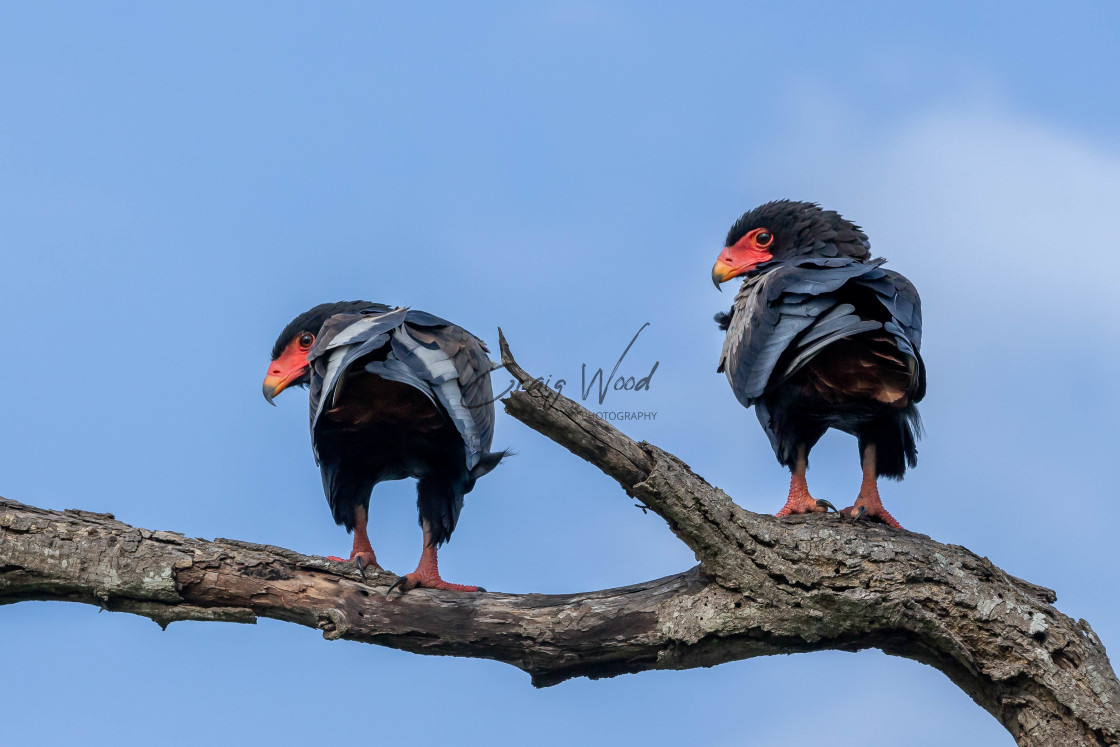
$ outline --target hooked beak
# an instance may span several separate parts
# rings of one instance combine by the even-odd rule
[[[276,406],[273,399],[281,392],[288,387],[302,375],[302,370],[298,370],[286,375],[270,373],[264,380],[262,387],[263,396],[270,405]]]
[[[307,360],[308,348],[298,346],[298,336],[292,340],[281,354],[269,364],[262,388],[264,399],[275,407],[274,398],[286,388],[304,381],[309,371],[309,364]]]
[[[715,264],[712,271],[712,280],[717,290],[722,290],[721,284],[732,277],[735,272],[735,268],[721,258]]]
[[[273,400],[276,395],[286,387],[281,377],[277,376],[267,376],[264,381],[262,387],[264,399],[271,405],[276,406]]]

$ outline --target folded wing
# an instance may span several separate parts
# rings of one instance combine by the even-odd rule
[[[468,470],[472,470],[491,447],[494,427],[493,397],[490,379],[490,363],[484,343],[466,330],[431,314],[400,307],[393,309],[375,309],[356,314],[340,314],[332,317],[323,325],[315,345],[308,356],[312,372],[310,404],[310,423],[314,445],[318,425],[324,411],[331,408],[344,390],[347,375],[358,363],[369,373],[414,387],[439,407],[454,425],[464,441]]]
[[[718,370],[725,372],[739,401],[749,408],[769,389],[791,378],[839,341],[858,338],[868,350],[867,355],[890,364],[900,361],[906,371],[908,401],[917,402],[924,395],[925,375],[920,355],[921,329],[920,301],[914,287],[904,277],[881,267],[883,260],[865,262],[849,258],[811,258],[783,264],[745,282],[738,293],[729,318],[719,321],[728,328]]]

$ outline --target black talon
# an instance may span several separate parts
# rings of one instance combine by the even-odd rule
[[[357,567],[361,576],[363,580],[366,580],[365,565],[361,555],[357,555],[355,559]]]
[[[483,587],[479,586],[475,588],[477,592],[485,593],[488,591]]]
[[[397,580],[393,582],[386,592],[385,596],[388,597],[394,589],[406,582],[406,576],[399,576]],[[404,591],[402,588],[402,595]]]
[[[824,508],[827,510],[831,510],[835,512],[839,512],[838,511],[835,506],[828,501],[823,499],[816,499],[815,503],[817,507]]]
[[[853,523],[860,521],[864,516],[866,512],[866,508],[862,505],[858,507],[858,511],[855,517],[851,518]]]

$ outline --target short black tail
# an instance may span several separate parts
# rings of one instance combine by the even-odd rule
[[[916,442],[922,432],[922,424],[917,408],[912,404],[898,412],[878,419],[864,426],[859,433],[859,446],[861,454],[866,446],[872,444],[876,445],[876,468],[877,476],[901,480],[908,467],[913,468],[917,463],[917,451]]]
[[[472,487],[474,481],[493,470],[505,457],[513,455],[509,448],[500,452],[488,452],[482,455],[475,467],[470,470],[469,474]]]

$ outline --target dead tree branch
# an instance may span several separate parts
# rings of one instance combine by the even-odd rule
[[[505,400],[507,412],[612,476],[627,493],[657,513],[695,553],[701,565],[678,575],[619,589],[568,595],[463,594],[422,590],[385,597],[392,573],[371,574],[364,582],[352,566],[279,548],[221,539],[209,541],[131,527],[106,514],[47,511],[0,498],[0,604],[31,600],[77,601],[146,616],[164,626],[178,620],[253,622],[261,615],[321,629],[327,638],[346,638],[420,653],[488,658],[518,666],[541,687],[579,676],[603,677],[652,669],[683,669],[778,653],[875,648],[936,667],[1002,722],[1021,745],[1120,745],[1120,687],[1100,641],[1085,621],[1074,621],[1054,609],[1055,593],[1011,576],[970,551],[909,532],[841,521],[835,514],[778,519],[745,511],[674,456],[648,443],[638,443],[523,372],[501,338],[502,362],[524,387]]]

